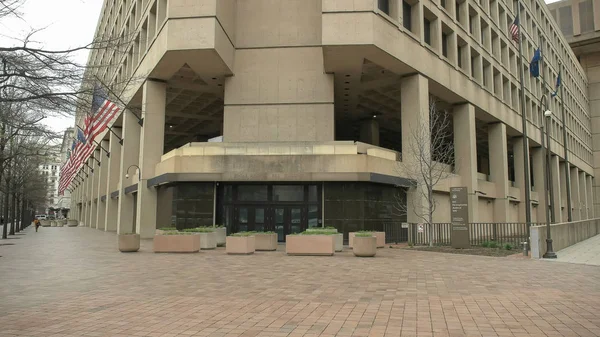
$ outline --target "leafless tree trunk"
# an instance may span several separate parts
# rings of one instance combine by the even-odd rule
[[[396,206],[397,210],[406,215],[412,214],[426,224],[429,230],[429,245],[433,246],[433,216],[438,204],[434,197],[434,190],[439,182],[454,175],[455,163],[454,150],[452,138],[453,137],[451,116],[447,111],[438,109],[438,101],[431,95],[429,102],[429,111],[427,120],[419,118],[416,124],[410,126],[411,131],[409,149],[410,153],[402,153],[402,162],[398,162],[398,173],[408,178],[413,182],[409,190],[413,200],[422,201],[409,204],[407,200],[399,199]]]

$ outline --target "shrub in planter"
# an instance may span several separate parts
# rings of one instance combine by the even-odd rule
[[[162,233],[154,236],[154,253],[192,253],[200,251],[200,236],[196,233],[190,233],[174,231],[166,231],[162,229]]]
[[[200,237],[200,248],[205,250],[210,249],[216,249],[217,245],[216,235],[213,228],[205,227],[201,227],[197,228],[185,229],[181,232],[190,233],[197,233]]]
[[[360,231],[358,232],[353,232],[349,233],[349,247],[353,249],[353,240],[355,236],[356,233],[369,233],[373,236],[377,238],[377,248],[381,248],[385,247],[385,232],[378,232],[364,231]]]
[[[124,252],[137,252],[140,247],[140,238],[139,234],[131,233],[118,234],[118,247],[119,251]]]
[[[314,230],[286,236],[286,253],[289,255],[333,255],[335,251],[335,240],[337,233],[327,230]]]
[[[226,237],[226,250],[227,254],[237,254],[244,255],[253,254],[255,251],[255,232],[241,232],[239,233],[235,233],[231,235]]]
[[[355,256],[360,257],[372,257],[376,255],[377,245],[377,237],[372,234],[374,233],[366,232],[358,232],[354,234],[353,245],[353,252]]]
[[[278,238],[277,233],[273,232],[258,232],[254,234],[255,238],[255,251],[273,251],[277,250],[278,242]]]

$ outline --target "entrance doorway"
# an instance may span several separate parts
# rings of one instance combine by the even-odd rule
[[[279,242],[284,242],[286,235],[302,232],[308,228],[321,226],[322,222],[321,213],[321,186],[316,184],[271,184],[267,185],[251,184],[220,184],[218,195],[218,208],[217,222],[226,226],[228,234],[249,231],[271,231],[277,233]]]

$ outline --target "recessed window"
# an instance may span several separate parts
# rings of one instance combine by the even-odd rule
[[[424,42],[431,46],[431,22],[426,18],[424,18]]]
[[[448,56],[448,34],[447,34],[443,32],[442,35],[442,55],[447,58]]]
[[[403,4],[403,24],[404,28],[405,28],[412,31],[412,7],[408,2],[404,1],[403,0],[402,6]]]
[[[378,6],[379,10],[380,10],[388,15],[390,14],[390,11],[389,0],[378,0]]]

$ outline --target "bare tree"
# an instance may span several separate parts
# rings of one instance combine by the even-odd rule
[[[427,118],[418,118],[415,125],[410,125],[411,132],[408,145],[409,153],[402,153],[402,162],[398,163],[397,170],[399,175],[404,176],[411,180],[412,184],[407,193],[408,198],[404,198],[404,194],[397,198],[396,209],[404,215],[413,214],[429,227],[429,245],[433,246],[433,215],[437,207],[437,202],[434,196],[434,188],[443,180],[449,178],[455,174],[455,162],[453,140],[452,121],[451,116],[447,111],[438,109],[439,103],[434,96],[430,96],[429,103],[429,112]]]

